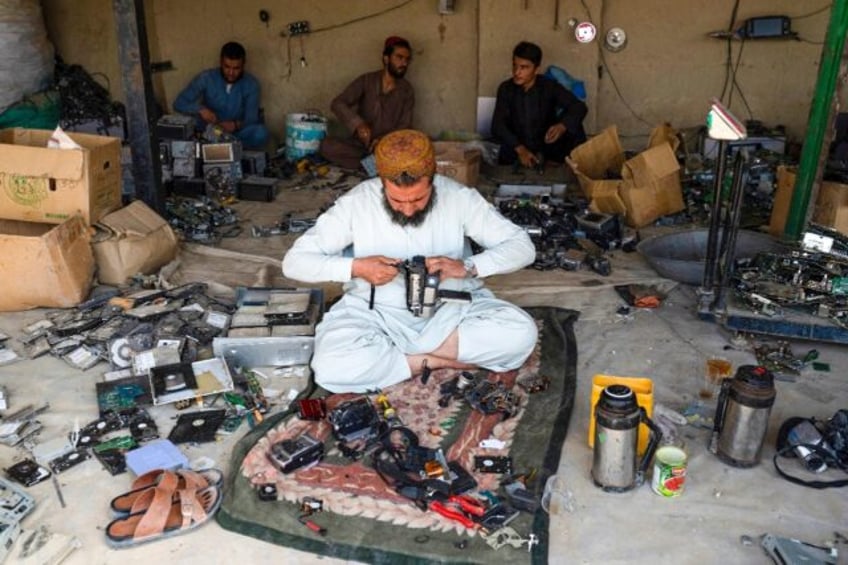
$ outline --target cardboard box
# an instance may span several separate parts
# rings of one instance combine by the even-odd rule
[[[682,211],[686,207],[683,198],[678,163],[674,151],[678,142],[673,130],[666,124],[652,130],[648,148],[631,159],[626,160],[615,126],[611,126],[573,150],[566,161],[575,173],[582,190],[590,202],[592,211],[623,215],[630,226],[644,227],[662,216]]]
[[[95,226],[96,232],[92,243],[92,247],[97,266],[97,277],[100,283],[115,285],[123,284],[130,277],[138,273],[151,274],[175,258],[178,250],[178,239],[170,226],[163,218],[141,201],[135,201],[127,206],[106,216]]]
[[[0,279],[0,311],[17,311],[43,307],[72,307],[87,297],[92,284],[95,266],[90,244],[90,231],[82,217],[77,215],[57,225],[10,220],[0,220],[0,271],[3,275]]]
[[[830,181],[822,182],[819,190],[814,212],[812,218],[813,222],[826,226],[831,227],[844,234],[848,234],[848,185]]]
[[[780,165],[777,169],[776,178],[776,187],[772,210],[770,218],[769,229],[769,234],[776,238],[782,239],[784,234],[785,225],[793,194],[796,177],[795,169],[789,168],[784,165]]]
[[[89,225],[121,206],[121,144],[117,138],[83,134],[67,134],[84,149],[63,150],[46,148],[52,131],[15,128],[0,131],[0,218],[47,223],[61,223],[78,212]]]
[[[464,143],[458,142],[436,141],[434,144],[437,173],[449,177],[466,186],[476,187],[479,175],[480,162],[482,157],[482,152],[478,149],[468,149]]]
[[[833,228],[844,234],[848,234],[848,185],[830,181],[824,181],[820,185],[811,219],[814,223]],[[794,192],[797,174],[796,169],[781,165],[777,169],[776,181],[777,185],[769,226],[769,233],[774,237],[783,239],[786,221]]]

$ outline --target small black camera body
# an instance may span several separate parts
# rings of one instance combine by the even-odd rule
[[[269,459],[275,467],[285,474],[318,462],[324,456],[324,444],[308,434],[304,434],[296,438],[283,440],[273,444],[270,449],[268,455]]]

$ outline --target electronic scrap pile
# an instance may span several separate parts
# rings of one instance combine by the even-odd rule
[[[620,216],[589,211],[584,204],[556,198],[549,195],[534,195],[520,194],[515,196],[495,198],[499,208],[505,216],[528,233],[536,248],[536,260],[530,267],[540,270],[562,269],[572,272],[586,267],[603,276],[611,275],[611,265],[605,252],[618,249],[628,252],[634,251],[639,238],[636,233],[626,233]]]
[[[84,372],[105,361],[109,367],[95,387],[98,414],[92,421],[80,424],[77,420],[58,436],[49,439],[37,417],[50,406],[27,406],[4,415],[0,424],[0,443],[25,449],[28,456],[6,470],[7,476],[28,487],[95,457],[112,476],[130,470],[139,476],[150,470],[150,464],[173,468],[188,467],[189,463],[176,444],[212,442],[218,433],[232,433],[245,421],[254,426],[274,407],[291,402],[300,388],[275,391],[260,384],[259,364],[281,375],[307,378],[312,336],[323,305],[320,291],[238,288],[234,300],[209,296],[207,284],[193,283],[169,289],[132,287],[121,290],[108,286],[74,309],[49,311],[46,318],[24,328],[20,341],[28,359],[50,354]],[[161,438],[153,412],[166,404],[181,412],[195,405],[202,410],[180,413],[167,439]],[[264,346],[249,336],[259,336],[276,357],[266,361],[257,357],[255,350]],[[279,357],[283,341],[297,351],[297,359]],[[245,357],[244,351],[253,351],[252,357]]]
[[[316,429],[299,427],[296,434],[268,445],[266,456],[276,470],[285,475],[311,467],[330,455],[342,459],[367,461],[387,486],[422,511],[432,511],[481,535],[494,550],[507,545],[530,551],[538,541],[536,534],[521,535],[510,525],[522,512],[532,514],[540,508],[542,498],[535,470],[517,472],[510,455],[489,455],[493,451],[503,451],[507,446],[504,441],[491,438],[481,441],[473,458],[473,469],[467,469],[457,460],[448,460],[442,447],[427,447],[433,441],[421,441],[420,432],[441,437],[442,429],[414,430],[404,422],[402,413],[382,390],[333,404],[331,397],[300,399],[296,405],[299,419],[327,423],[335,440],[335,451],[327,450]],[[440,383],[440,406],[444,408],[451,402],[465,403],[473,411],[504,420],[515,416],[526,399],[486,373],[464,373]],[[328,510],[322,500],[310,497],[302,499],[300,521],[307,527],[322,536],[328,531],[312,519],[315,512]],[[517,385],[527,394],[546,391],[550,381],[544,377],[534,376],[518,381]],[[498,492],[479,489],[474,473],[500,474],[501,478]],[[255,486],[260,500],[271,502],[278,500],[277,482],[268,481]],[[469,541],[457,542],[457,547],[464,548]]]
[[[803,236],[799,247],[782,252],[760,252],[753,259],[737,262],[734,279],[734,291],[741,301],[755,312],[772,317],[782,317],[785,309],[800,311],[827,319],[841,327],[848,327],[848,237],[835,230],[811,223]]]
[[[275,200],[280,179],[264,176],[270,165],[268,155],[263,151],[243,150],[240,140],[211,124],[198,136],[195,132],[195,117],[176,114],[170,114],[160,117],[156,125],[156,133],[159,140],[159,158],[161,165],[161,177],[171,193],[179,196],[196,197],[207,196],[222,203],[229,203],[237,199],[270,201]]]

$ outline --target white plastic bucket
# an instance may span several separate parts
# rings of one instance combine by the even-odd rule
[[[315,113],[293,113],[286,116],[286,132],[285,151],[288,161],[295,161],[318,151],[321,141],[327,134],[327,121],[322,115]]]

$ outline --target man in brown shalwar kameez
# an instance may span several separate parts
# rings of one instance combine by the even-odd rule
[[[386,39],[382,56],[383,66],[382,70],[367,73],[358,77],[340,94],[331,102],[331,109],[338,119],[352,132],[352,136],[347,138],[326,137],[322,142],[320,152],[330,162],[347,169],[358,169],[362,159],[369,154],[380,138],[391,131],[411,128],[414,103],[414,93],[412,85],[403,78],[411,60],[411,47],[408,41],[395,35]]]

